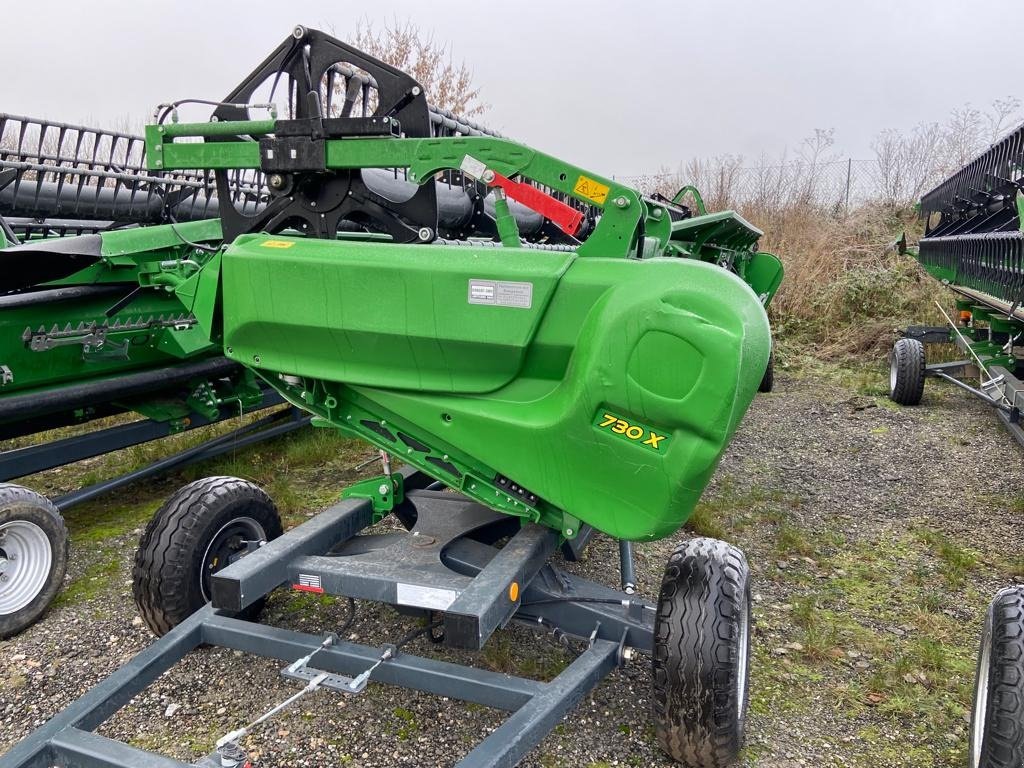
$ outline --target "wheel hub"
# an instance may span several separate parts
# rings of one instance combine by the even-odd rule
[[[26,520],[14,520],[0,525],[0,615],[12,614],[28,606],[45,589],[52,565],[52,552],[49,540],[42,528]]]
[[[205,601],[211,601],[211,579],[214,574],[247,554],[249,550],[249,541],[267,541],[267,535],[262,525],[256,520],[247,516],[232,519],[226,523],[215,533],[205,551],[199,576],[201,593]]]

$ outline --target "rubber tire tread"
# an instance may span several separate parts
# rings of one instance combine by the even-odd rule
[[[69,551],[69,537],[63,518],[52,502],[44,496],[23,486],[7,483],[0,483],[0,524],[18,519],[27,520],[36,524],[46,533],[51,549],[51,567],[44,587],[30,603],[14,613],[0,616],[0,641],[14,636],[41,619],[62,587],[67,570]]]
[[[921,402],[925,383],[926,358],[924,345],[918,339],[902,338],[897,341],[893,347],[891,363],[896,365],[896,382],[890,393],[890,398],[896,403],[906,406],[916,406]]]
[[[162,636],[203,606],[204,602],[196,573],[202,566],[199,560],[215,534],[230,519],[242,516],[252,517],[262,525],[269,542],[283,533],[280,517],[271,498],[257,485],[235,477],[217,476],[197,480],[181,488],[164,503],[147,525],[135,555],[133,571],[133,596],[143,622],[158,636]],[[259,600],[237,615],[252,620],[259,616],[266,600]]]
[[[770,354],[766,369],[758,388],[758,391],[762,393],[768,393],[772,391],[774,386],[774,350]]]
[[[999,591],[988,608],[991,622],[989,688],[984,694],[988,698],[979,768],[1018,768],[1024,764],[1024,586],[1014,586]],[[979,665],[982,656],[979,652]]]
[[[740,636],[740,616],[751,611],[749,567],[742,551],[717,539],[697,538],[678,546],[668,561],[661,586],[655,623],[653,664],[653,719],[658,743],[669,756],[691,768],[721,768],[734,764],[743,745],[749,685],[736,692]],[[754,627],[748,622],[747,647],[747,682],[749,678],[749,641]],[[741,717],[736,695],[743,697]]]

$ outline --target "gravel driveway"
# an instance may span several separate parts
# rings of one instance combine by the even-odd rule
[[[756,629],[746,764],[763,768],[803,766],[950,766],[966,764],[967,721],[975,648],[984,608],[995,589],[1024,576],[1013,542],[1021,512],[1019,449],[982,405],[930,382],[921,408],[898,410],[878,395],[880,375],[857,388],[830,381],[778,376],[775,393],[759,396],[723,462],[691,527],[720,535],[744,548],[753,567]],[[68,520],[76,540],[66,596],[40,624],[0,646],[0,751],[4,751],[151,641],[130,599],[129,567],[142,523],[183,478],[177,476],[109,501],[129,510],[109,524],[95,511]],[[247,744],[261,766],[325,766],[449,765],[502,721],[500,712],[372,684],[364,695],[352,698],[319,691],[250,737]],[[221,649],[195,651],[108,722],[102,732],[188,761],[210,750],[213,741],[296,690],[278,676],[280,664]],[[649,666],[641,659],[612,674],[522,763],[527,766],[669,766],[656,746],[649,723]],[[538,677],[552,677],[572,659],[572,651],[524,628],[499,633],[482,654],[439,652],[418,639],[407,650]],[[281,592],[271,598],[265,617],[271,624],[318,633],[339,625],[346,615],[345,602]],[[361,603],[349,637],[374,645],[392,641],[412,625],[386,607]],[[670,540],[636,547],[641,593],[655,596],[665,559],[689,530]],[[618,549],[601,537],[573,570],[613,584]],[[337,472],[320,472],[302,483],[324,506],[339,484]],[[45,481],[58,486],[74,478],[65,474]]]

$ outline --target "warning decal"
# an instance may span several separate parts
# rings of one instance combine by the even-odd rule
[[[295,243],[293,241],[267,240],[261,243],[261,247],[268,248],[277,248],[281,249],[293,247]]]
[[[591,201],[600,205],[604,204],[610,191],[608,186],[586,176],[581,174],[574,187],[574,193]]]

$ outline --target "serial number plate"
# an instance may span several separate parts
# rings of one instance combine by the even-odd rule
[[[532,306],[533,283],[528,282],[498,281],[478,279],[470,279],[468,286],[468,303],[477,304],[530,309]]]
[[[664,453],[668,446],[668,436],[633,420],[625,419],[607,411],[599,410],[594,421],[594,426],[602,430],[606,430],[624,439],[643,446],[659,454]]]

